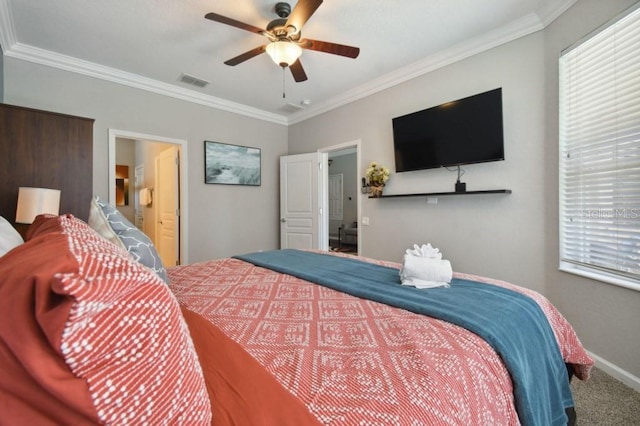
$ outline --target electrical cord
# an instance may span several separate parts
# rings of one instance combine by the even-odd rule
[[[456,183],[458,183],[460,182],[460,178],[465,174],[465,170],[463,169],[458,165],[457,168],[457,170],[456,169],[452,169],[449,167],[445,166],[446,170],[450,171],[457,171],[457,172],[458,174]]]

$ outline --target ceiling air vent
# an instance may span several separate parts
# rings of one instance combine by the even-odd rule
[[[287,104],[281,107],[280,106],[280,111],[287,113],[294,113],[300,111],[304,109],[304,106],[291,103],[287,103]]]
[[[205,81],[207,80],[200,79],[191,75],[186,74],[182,73],[184,74],[181,74],[178,80],[181,82],[201,88],[202,88],[206,86],[211,82]]]

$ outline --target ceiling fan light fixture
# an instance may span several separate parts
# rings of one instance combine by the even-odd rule
[[[268,44],[266,47],[266,52],[276,64],[285,67],[290,66],[296,62],[301,55],[302,51],[300,46],[290,41],[282,40],[278,40]]]

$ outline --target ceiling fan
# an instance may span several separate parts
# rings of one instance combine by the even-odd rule
[[[278,2],[275,7],[275,11],[279,18],[273,20],[263,29],[214,13],[207,13],[204,18],[262,35],[269,39],[269,43],[250,50],[224,62],[227,65],[234,66],[265,52],[271,57],[274,62],[284,68],[289,67],[296,83],[308,80],[299,58],[303,49],[313,50],[352,58],[356,58],[359,54],[359,48],[334,43],[302,38],[301,33],[302,27],[322,3],[322,0],[299,0],[293,9],[287,2]]]

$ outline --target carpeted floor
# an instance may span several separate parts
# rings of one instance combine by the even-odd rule
[[[640,426],[640,393],[627,386],[598,369],[594,367],[591,372],[591,378],[585,382],[575,378],[571,382],[577,416],[577,426],[583,426]]]

